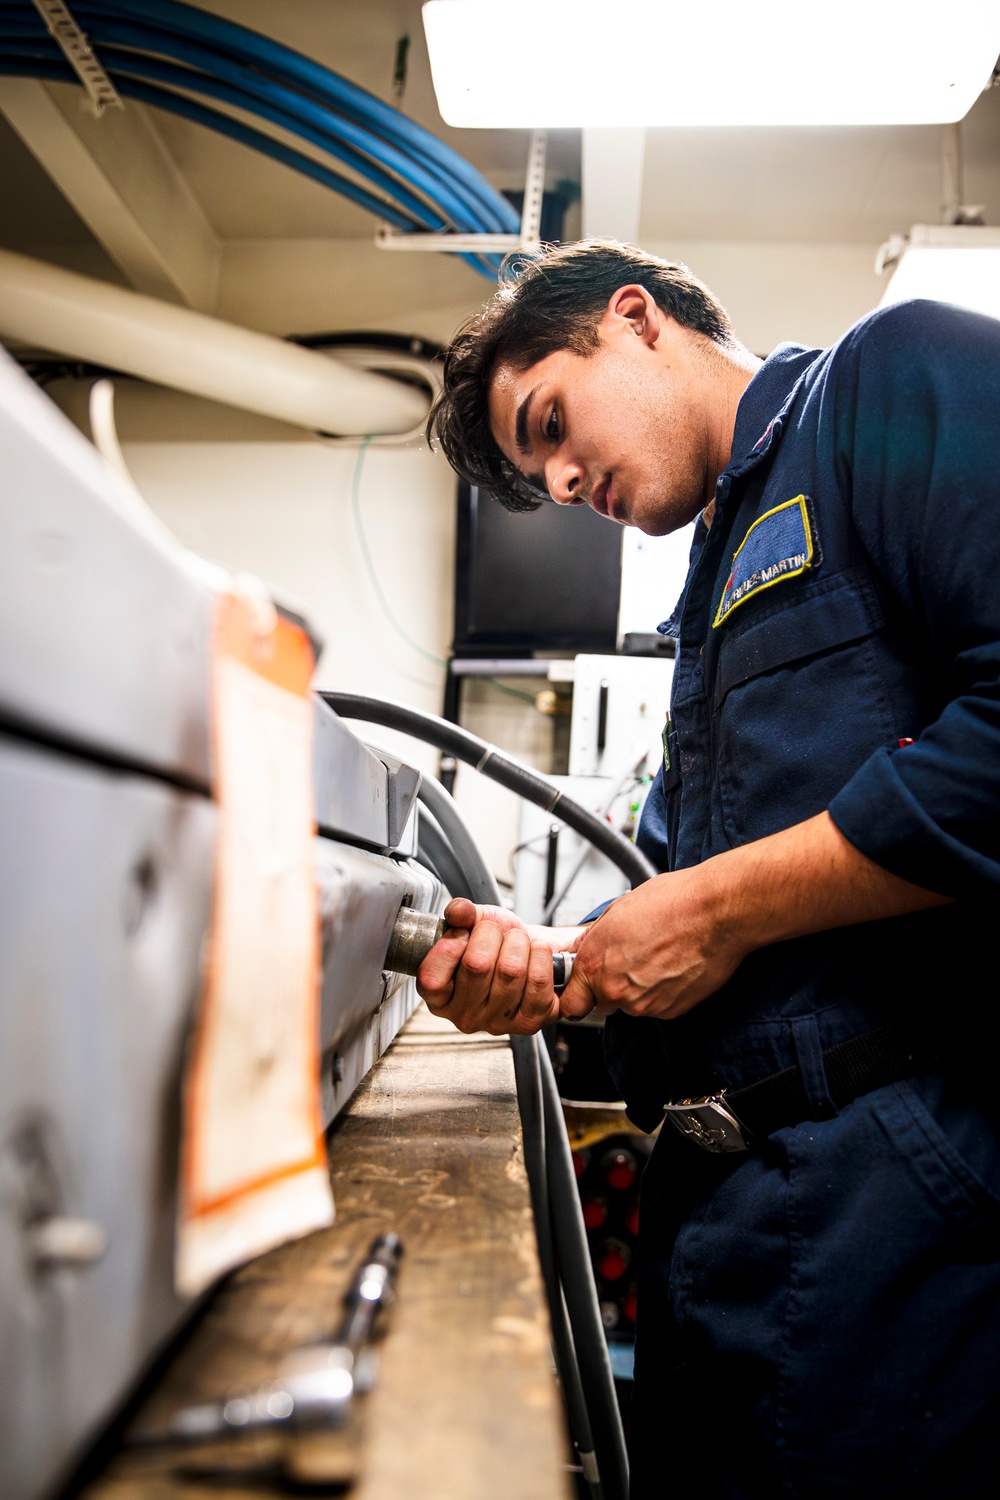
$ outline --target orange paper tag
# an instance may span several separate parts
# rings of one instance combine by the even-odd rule
[[[226,1270],[277,1244],[333,1221],[333,1204],[319,1112],[318,1077],[319,930],[313,842],[315,833],[312,757],[311,646],[303,630],[278,616],[268,601],[234,592],[219,597],[213,664],[213,714],[216,798],[219,812],[213,915],[205,987],[186,1079],[176,1283],[181,1295],[193,1296]]]

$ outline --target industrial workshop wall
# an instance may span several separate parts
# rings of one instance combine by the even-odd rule
[[[127,441],[122,447],[129,467],[146,500],[186,545],[236,571],[251,571],[299,601],[326,642],[317,676],[317,685],[397,699],[434,713],[441,710],[444,659],[451,636],[451,581],[454,545],[454,481],[446,464],[426,448],[367,448],[359,475],[357,446],[327,446],[318,441]],[[408,759],[435,770],[434,753],[398,739],[407,746]],[[381,742],[392,747],[391,731],[378,731]],[[399,628],[394,627],[378,597],[380,592]]]

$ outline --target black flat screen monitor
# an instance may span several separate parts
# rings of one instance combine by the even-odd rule
[[[585,507],[562,506],[546,500],[534,512],[510,513],[493,497],[463,483],[459,485],[454,650],[456,655],[525,654],[540,650],[571,650],[585,652],[614,652],[616,645],[621,581],[622,528]]]

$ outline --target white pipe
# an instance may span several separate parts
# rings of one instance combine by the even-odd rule
[[[428,411],[427,398],[413,388],[284,341],[5,250],[0,250],[0,334],[30,345],[132,374],[147,380],[317,431],[339,435],[381,435],[407,433],[419,426]]]
[[[134,481],[128,468],[119,442],[114,415],[114,383],[108,379],[96,380],[91,388],[88,401],[88,414],[93,442],[98,451],[107,462],[118,471],[129,484],[134,486]]]

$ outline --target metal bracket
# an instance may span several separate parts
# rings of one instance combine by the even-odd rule
[[[547,134],[543,129],[531,133],[526,174],[520,234],[482,233],[401,233],[382,226],[376,231],[375,244],[378,249],[411,252],[442,252],[468,254],[508,253],[515,250],[534,251],[539,248],[546,162]]]
[[[45,22],[48,29],[74,70],[87,93],[90,111],[98,119],[107,107],[124,109],[123,101],[89,44],[87,36],[79,26],[64,0],[33,0],[35,7]]]
[[[876,254],[874,268],[875,274],[880,276],[888,269],[898,263],[908,246],[908,237],[902,234],[894,233],[880,247]]]

